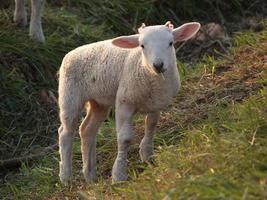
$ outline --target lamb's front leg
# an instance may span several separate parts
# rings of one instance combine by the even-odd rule
[[[45,42],[45,38],[43,32],[41,19],[44,5],[45,1],[46,0],[31,0],[32,11],[31,13],[30,30],[30,34],[29,32],[30,37],[38,41],[39,42]]]
[[[131,141],[133,137],[132,124],[132,118],[134,114],[135,110],[132,106],[127,105],[123,104],[125,105],[120,105],[116,107],[116,129],[117,133],[118,151],[117,157],[112,170],[112,178],[113,182],[116,181],[123,181],[127,180],[127,154],[129,150]]]
[[[26,26],[27,24],[27,13],[25,8],[25,4],[24,0],[15,0],[15,6],[14,17],[14,21],[17,25],[22,26]]]
[[[139,152],[141,159],[143,162],[149,160],[149,159],[153,154],[153,147],[154,149],[153,141],[153,137],[156,129],[156,125],[160,117],[160,112],[154,112],[156,113],[151,113],[146,116],[145,123],[145,134],[140,144],[140,148]]]

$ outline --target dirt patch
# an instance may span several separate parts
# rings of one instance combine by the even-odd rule
[[[227,48],[231,45],[230,38],[227,33],[227,32],[223,26],[215,23],[207,23],[209,24],[202,25],[200,29],[196,35],[191,39],[181,44],[178,44],[178,46],[176,50],[177,54],[177,57],[182,61],[188,63],[194,63],[196,62],[205,54],[216,56],[227,53]]]
[[[169,111],[163,113],[160,123],[160,128],[171,126],[178,123],[184,127],[197,122],[206,118],[211,110],[219,106],[226,105],[232,102],[237,102],[245,100],[249,96],[258,92],[259,90],[267,85],[267,58],[266,54],[267,50],[267,44],[264,40],[257,46],[245,45],[233,53],[233,56],[225,58],[216,68],[214,73],[208,72],[203,68],[201,71],[202,75],[201,77],[198,73],[187,78],[182,85],[182,89]]]

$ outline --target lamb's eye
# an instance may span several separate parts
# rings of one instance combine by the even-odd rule
[[[144,49],[144,45],[142,43],[141,47]]]
[[[171,42],[170,41],[169,46],[172,46],[173,44],[173,42]]]

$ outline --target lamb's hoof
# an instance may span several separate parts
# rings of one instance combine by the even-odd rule
[[[45,41],[45,38],[43,32],[41,24],[30,24],[30,30],[29,34],[30,38],[31,38],[36,41],[42,43],[46,42]]]
[[[119,156],[118,155],[113,166],[112,171],[112,181],[113,183],[118,182],[127,181],[128,176],[127,169],[127,160]]]
[[[91,183],[95,183],[97,181],[97,177],[95,173],[87,173],[83,172],[86,183],[91,184]]]
[[[67,168],[63,167],[62,163],[60,163],[60,171],[59,175],[61,183],[65,185],[65,186],[69,185],[69,184],[71,181],[72,175],[71,168]]]
[[[17,26],[22,27],[26,27],[27,23],[27,18],[23,16],[16,16],[14,17],[14,21],[16,25]]]
[[[45,38],[43,34],[37,33],[32,33],[31,35],[30,33],[30,37],[34,40],[41,43],[45,43]]]
[[[123,173],[119,171],[115,172],[112,172],[112,183],[116,183],[123,182],[127,181],[128,177],[127,173]]]
[[[66,186],[70,185],[71,181],[71,178],[69,177],[65,177],[61,175],[59,176],[60,178],[60,180],[63,185]]]
[[[143,161],[141,162],[148,162],[150,159],[151,161],[151,159],[153,155],[153,147],[147,147],[143,148],[140,148],[139,152],[141,160]]]

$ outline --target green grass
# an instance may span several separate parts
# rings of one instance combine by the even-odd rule
[[[103,26],[94,26],[87,20],[63,7],[61,9],[47,6],[45,10],[43,23],[46,40],[46,44],[40,44],[33,41],[28,38],[28,28],[17,28],[12,22],[12,6],[7,9],[2,9],[0,13],[0,86],[1,96],[0,109],[1,113],[0,126],[0,140],[1,148],[0,159],[4,159],[16,156],[25,155],[35,151],[39,148],[54,143],[57,137],[58,118],[56,108],[46,104],[42,100],[41,91],[50,91],[57,97],[57,71],[65,54],[69,51],[81,45],[106,38],[111,37],[112,33],[106,32],[107,28]]]
[[[116,154],[116,136],[113,117],[103,124],[98,135],[97,148],[98,183],[91,185],[86,185],[81,174],[80,138],[75,137],[74,150],[74,179],[71,186],[67,187],[60,185],[58,177],[59,154],[55,152],[34,163],[26,163],[17,171],[11,171],[4,175],[1,170],[0,199],[63,199],[67,197],[75,199],[83,194],[98,199],[267,199],[266,135],[267,129],[266,111],[267,97],[266,47],[267,31],[257,32],[236,33],[233,42],[234,48],[220,59],[206,54],[194,69],[188,69],[186,63],[178,62],[178,66],[182,76],[183,88],[169,109],[163,113],[155,139],[155,149],[156,153],[153,164],[141,163],[138,154],[138,145],[144,132],[143,119],[138,115],[135,120],[136,139],[131,149],[129,160],[130,181],[120,185],[111,185],[111,170]],[[0,109],[1,113],[0,126],[0,159],[29,154],[56,141],[58,123],[57,112],[42,102],[40,96],[42,90],[51,91],[56,95],[57,86],[56,73],[66,52],[80,45],[127,33],[134,33],[134,28],[144,21],[150,24],[163,22],[170,19],[179,24],[188,16],[187,20],[205,15],[196,1],[182,1],[179,5],[174,1],[131,1],[80,1],[47,1],[44,16],[44,30],[46,37],[46,43],[42,45],[28,39],[28,29],[18,29],[12,23],[12,7],[0,8],[0,84],[1,96]],[[206,1],[201,6],[210,5],[209,9],[215,12],[225,9],[223,1]],[[231,1],[230,8],[248,8],[247,4],[240,1]],[[251,8],[255,9],[261,5],[258,0]],[[224,19],[227,12],[223,13],[220,17]],[[262,10],[266,9],[263,3]]]
[[[263,199],[267,198],[266,186],[267,174],[267,161],[266,148],[267,140],[266,136],[267,128],[267,115],[266,111],[267,95],[267,90],[262,90],[259,94],[250,98],[241,104],[234,104],[225,109],[219,108],[214,110],[208,120],[200,124],[195,126],[190,130],[184,132],[185,138],[179,142],[179,145],[165,146],[159,149],[155,158],[156,164],[131,182],[124,188],[122,194],[130,199],[162,199],[167,196],[171,199],[255,199]]]
[[[178,145],[169,145],[157,146],[154,165],[143,166],[146,170],[140,174],[131,172],[131,181],[120,188],[110,185],[110,181],[100,177],[100,180],[98,184],[90,186],[84,192],[90,195],[95,195],[97,199],[105,198],[108,199],[111,194],[114,198],[120,198],[124,196],[128,199],[161,199],[167,196],[171,199],[261,199],[267,198],[266,188],[267,174],[267,140],[266,136],[267,128],[267,114],[266,110],[267,98],[267,89],[261,91],[258,95],[252,96],[241,104],[236,104],[230,105],[225,109],[218,108],[212,112],[210,118],[188,130],[181,133],[185,138],[180,141]],[[77,185],[83,185],[81,175],[77,175],[78,167],[77,158],[80,164],[79,142],[76,141],[74,159],[76,160],[75,171],[76,171],[73,188],[67,188],[62,186],[58,183],[57,170],[58,155],[52,155],[46,158],[34,168],[30,169],[24,166],[20,169],[20,173],[15,175],[16,179],[11,178],[11,182],[7,183],[2,194],[17,199],[52,197],[51,193],[56,192],[57,196],[66,195],[72,197],[77,196]],[[105,143],[105,141],[114,141],[114,137],[106,138],[109,134],[103,139],[102,135],[107,127],[105,126],[101,132],[98,143],[101,154],[107,154],[112,158],[108,161],[103,160],[98,169],[102,172],[111,167],[115,154],[114,144]],[[132,166],[130,170],[136,170]],[[106,145],[99,145],[104,142]],[[136,164],[136,167],[141,164]]]
[[[234,199],[267,199],[267,140],[266,136],[267,128],[267,114],[266,110],[267,98],[266,82],[267,72],[265,66],[266,61],[264,56],[267,48],[264,42],[267,37],[267,31],[256,33],[249,33],[255,42],[245,39],[231,50],[232,54],[224,59],[217,59],[210,57],[204,57],[195,70],[187,70],[182,65],[179,69],[184,69],[183,82],[183,89],[169,109],[163,113],[155,139],[156,153],[153,164],[147,164],[141,163],[138,154],[138,143],[142,137],[143,127],[143,119],[138,115],[135,121],[136,140],[132,147],[129,159],[129,167],[130,181],[120,185],[112,185],[110,173],[116,154],[116,142],[114,122],[113,117],[103,124],[98,137],[97,148],[98,184],[86,185],[81,174],[81,164],[80,143],[78,138],[75,139],[74,152],[74,179],[71,186],[67,187],[60,185],[58,178],[58,153],[51,154],[32,166],[24,165],[18,172],[10,173],[5,178],[5,183],[0,189],[0,193],[4,199],[36,199],[49,198],[60,199],[66,196],[72,199],[85,195],[99,199]],[[238,34],[236,40],[240,40],[243,34]]]

